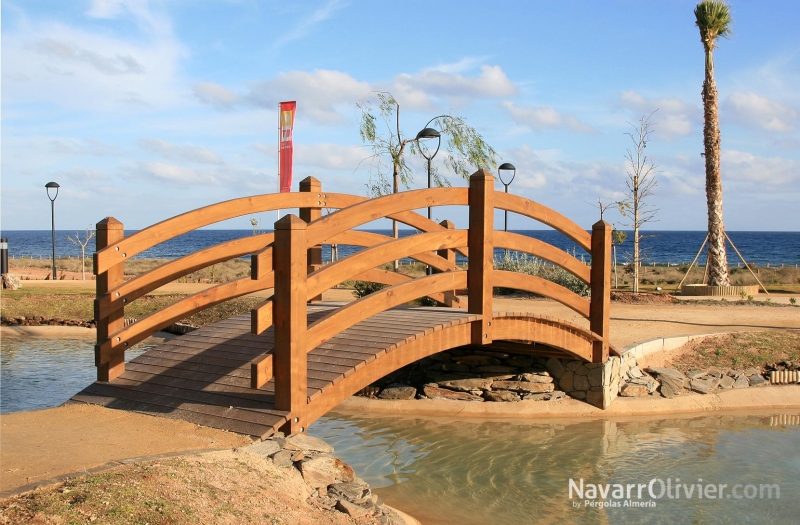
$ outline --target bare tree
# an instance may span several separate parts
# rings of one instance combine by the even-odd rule
[[[658,167],[647,154],[645,150],[653,132],[654,123],[649,122],[656,110],[648,115],[641,117],[637,123],[627,123],[633,128],[632,132],[624,133],[630,138],[632,146],[626,149],[625,157],[628,164],[626,186],[628,190],[626,198],[620,209],[621,213],[631,221],[627,224],[633,229],[633,254],[632,258],[633,272],[633,293],[639,293],[639,270],[643,255],[639,242],[645,238],[640,234],[641,227],[648,222],[657,222],[655,217],[659,209],[645,201],[653,195],[653,190],[657,184],[656,175],[658,171]]]
[[[260,221],[255,218],[250,218],[250,223],[253,229],[253,236],[257,235],[258,231],[258,227],[260,226]]]
[[[85,280],[85,251],[86,247],[91,239],[95,237],[95,233],[90,227],[85,230],[85,239],[81,240],[79,233],[77,231],[74,238],[72,236],[68,236],[68,240],[77,246],[80,246],[81,250],[81,268],[82,280]]]

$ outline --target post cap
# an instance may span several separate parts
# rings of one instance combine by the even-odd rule
[[[307,223],[295,215],[293,214],[288,214],[275,222],[275,230],[292,230],[307,229]]]

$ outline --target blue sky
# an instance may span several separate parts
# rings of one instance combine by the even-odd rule
[[[358,136],[356,104],[374,90],[388,90],[400,101],[403,133],[412,137],[433,116],[448,112],[465,118],[518,172],[510,190],[556,209],[588,228],[599,216],[592,202],[623,197],[628,124],[655,110],[654,135],[646,150],[660,169],[652,204],[660,209],[652,229],[703,230],[706,226],[702,132],[703,53],[693,16],[694,1],[422,2],[309,1],[305,2],[172,0],[2,1],[2,228],[7,229],[49,229],[49,205],[43,185],[52,179],[63,186],[56,203],[59,229],[82,229],[110,214],[134,230],[186,211],[225,199],[276,191],[277,102],[298,100],[295,140],[295,183],[309,174],[322,180],[325,190],[365,194],[369,172],[361,161],[370,155]],[[799,230],[800,176],[800,5],[793,1],[743,2],[733,2],[734,33],[715,53],[723,147],[722,164],[726,228],[730,230]],[[411,159],[416,188],[425,185],[424,163]],[[220,225],[248,230],[250,215]],[[512,218],[511,228],[537,227],[529,221]],[[623,227],[627,220],[610,211],[606,218]],[[465,214],[436,216],[466,224]],[[259,215],[266,226],[275,215]]]

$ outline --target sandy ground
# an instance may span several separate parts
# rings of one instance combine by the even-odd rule
[[[41,484],[60,476],[106,466],[130,458],[208,449],[229,449],[248,442],[249,438],[197,426],[185,422],[89,406],[68,406],[59,408],[0,416],[0,496],[17,487]],[[368,401],[362,398],[348,400],[337,409],[345,411],[406,414],[451,415],[485,418],[490,417],[608,417],[731,409],[800,408],[800,387],[787,386],[731,391],[709,396],[689,396],[672,399],[618,399],[609,410],[603,411],[572,399],[557,403],[456,403],[441,401],[397,403]],[[672,305],[635,305],[612,303],[612,343],[620,349],[635,342],[676,335],[783,329],[800,329],[800,312],[797,308],[754,306],[714,306],[694,304]],[[499,310],[527,311],[560,317],[580,325],[587,324],[570,310],[552,301],[511,298],[495,298],[495,308]],[[49,334],[56,336],[67,335],[62,327],[28,327],[22,331],[9,331],[9,327],[3,327],[3,338],[13,334],[24,336]],[[94,288],[92,281],[36,281],[36,285],[57,289]],[[163,291],[193,293],[209,285],[174,283]],[[348,290],[332,290],[323,297],[329,301],[352,301],[352,292]],[[93,336],[92,330],[73,328],[83,334]]]

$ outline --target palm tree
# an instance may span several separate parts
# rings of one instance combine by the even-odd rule
[[[722,0],[704,0],[696,5],[694,12],[705,53],[705,75],[702,94],[704,106],[704,139],[709,242],[707,266],[708,270],[708,284],[714,286],[729,286],[723,217],[720,157],[720,135],[718,115],[718,95],[714,75],[713,51],[716,47],[715,42],[718,37],[728,38],[731,33],[732,18],[729,6]]]

